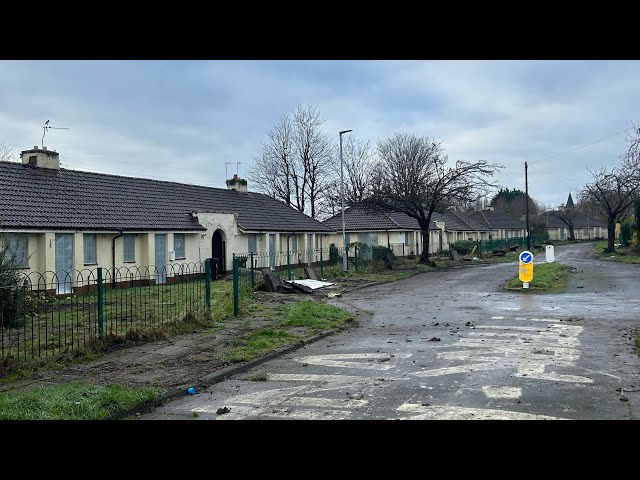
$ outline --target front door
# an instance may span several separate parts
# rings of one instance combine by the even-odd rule
[[[55,264],[57,281],[56,290],[58,294],[67,294],[72,292],[72,280],[73,258],[73,234],[56,234],[55,241]]]
[[[275,258],[276,242],[276,238],[275,234],[268,234],[268,241],[269,261],[269,265],[271,268],[275,268]]]
[[[156,274],[155,278],[157,284],[165,283],[167,276],[167,269],[166,265],[167,261],[167,234],[155,234],[155,262]]]

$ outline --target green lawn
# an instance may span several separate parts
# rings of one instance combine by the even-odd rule
[[[314,330],[325,330],[340,327],[349,322],[354,320],[353,315],[342,309],[331,305],[310,301],[293,303],[287,306],[286,318],[281,324],[291,326],[303,326],[308,327]]]
[[[607,246],[607,240],[602,241],[598,241],[594,246],[595,251],[601,260],[625,263],[637,264],[640,263],[640,254],[631,250],[629,247],[616,247],[614,253],[602,253]]]
[[[26,420],[30,419],[45,420],[94,420],[107,418],[158,398],[163,393],[162,389],[151,387],[136,389],[122,385],[92,385],[81,382],[36,387],[26,390],[0,393],[0,420]]]
[[[292,334],[280,329],[266,328],[253,331],[247,335],[228,341],[229,345],[236,347],[223,355],[220,360],[224,363],[234,363],[244,361],[248,361],[270,352],[284,346],[296,343],[301,340],[300,336]]]
[[[507,281],[502,289],[518,289],[523,292],[532,293],[559,293],[566,290],[571,274],[576,269],[556,262],[551,263],[541,263],[534,265],[533,278],[529,289],[522,289],[522,283],[517,276]]]

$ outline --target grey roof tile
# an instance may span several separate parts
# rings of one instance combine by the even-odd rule
[[[250,192],[244,193],[224,189],[139,178],[119,176],[64,169],[56,170],[39,169],[15,162],[0,162],[0,226],[7,228],[68,228],[106,230],[206,230],[190,212],[229,213],[238,214],[238,225],[245,230],[280,231],[289,232],[302,231],[331,233],[332,229],[277,200],[260,193]]]

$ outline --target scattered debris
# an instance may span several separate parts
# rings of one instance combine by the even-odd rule
[[[577,286],[575,287],[579,289],[584,288],[584,286]]]
[[[224,407],[222,408],[218,408],[216,412],[217,415],[221,415],[226,414],[230,412],[230,410],[228,407]]]
[[[624,396],[623,396],[618,399],[621,401],[629,402],[627,401],[629,401],[628,397]]]
[[[355,394],[353,394],[349,395],[349,398],[353,400],[359,400],[363,398],[363,394],[359,393]]]
[[[473,324],[469,321],[467,322],[466,322],[465,326],[473,326]]]
[[[196,392],[195,388],[193,387],[191,387],[187,389],[187,393],[190,395],[194,395]]]
[[[342,293],[338,292],[332,292],[327,295],[329,299],[330,298],[341,297],[342,295]]]
[[[428,341],[441,341],[441,339],[437,337],[433,336],[435,337],[433,337]]]
[[[425,407],[429,407],[431,405],[428,403],[424,403],[424,401],[421,405]]]
[[[320,281],[318,280],[307,279],[305,280],[294,280],[286,281],[287,283],[292,285],[293,287],[306,293],[310,293],[314,290],[325,287],[329,286],[334,285],[333,283]]]

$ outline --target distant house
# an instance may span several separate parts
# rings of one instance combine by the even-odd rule
[[[412,255],[421,253],[423,244],[421,230],[417,220],[403,213],[368,209],[360,204],[345,208],[345,231],[347,244],[359,242],[372,246],[385,246],[392,249],[396,255]],[[336,233],[327,237],[327,242],[341,248],[343,244],[342,231],[342,217],[340,213],[324,221],[324,225],[332,229]],[[433,222],[429,229],[430,251],[436,251],[439,247],[440,230]]]
[[[295,241],[310,248],[322,247],[326,236],[333,234],[333,229],[266,195],[247,191],[247,182],[236,177],[227,181],[228,189],[224,189],[139,178],[110,175],[59,168],[59,153],[42,148],[21,151],[21,162],[0,162],[0,229],[9,245],[10,254],[15,257],[24,272],[67,272],[93,268],[144,267],[203,261],[208,258],[216,258],[219,272],[231,270],[233,253],[262,252],[271,254],[271,263],[275,266],[277,252],[286,251],[288,241]],[[157,274],[156,282],[166,282],[166,275]]]
[[[526,224],[519,220],[501,211],[492,208],[477,211],[470,215],[471,219],[485,228],[488,232],[486,239],[490,239],[499,240],[497,239],[521,238],[526,236]]]
[[[599,238],[608,238],[608,233],[606,224],[585,213],[577,212],[572,220],[574,227],[575,240],[583,240]],[[570,228],[558,215],[555,211],[544,212],[543,217],[549,236],[550,240],[565,240],[570,238]]]
[[[570,192],[565,206],[560,206],[557,210],[545,212],[543,216],[550,240],[565,240],[570,238],[570,225],[573,225],[575,239],[579,240],[599,238],[608,238],[608,233],[606,224],[596,219],[589,214],[577,211]]]
[[[421,230],[417,220],[403,213],[393,212],[377,211],[359,204],[345,209],[345,231],[347,235],[347,243],[360,242],[376,246],[389,246],[397,255],[406,254],[420,254],[422,250],[422,239]],[[449,244],[462,240],[478,240],[489,237],[487,228],[470,219],[464,219],[462,215],[451,211],[441,213],[433,212],[429,229],[429,252],[434,253],[449,249]],[[342,246],[342,219],[340,213],[324,221],[324,224],[336,231],[335,235],[330,237],[329,241],[337,246]]]

